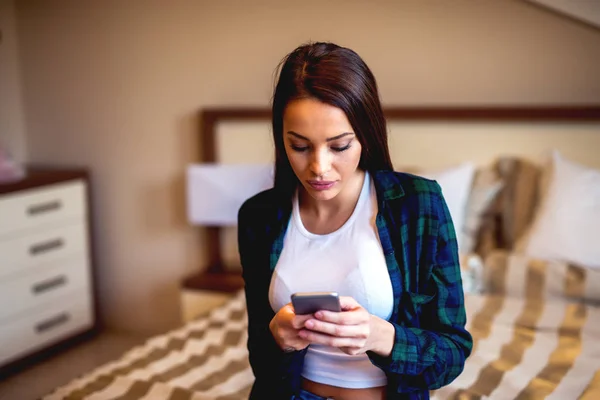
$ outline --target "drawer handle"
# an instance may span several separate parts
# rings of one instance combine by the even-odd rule
[[[66,276],[62,275],[57,277],[40,282],[32,286],[32,292],[35,294],[40,294],[49,290],[65,285],[67,282]]]
[[[30,206],[27,211],[29,215],[35,216],[35,215],[57,210],[61,208],[62,207],[62,203],[58,200],[53,200],[55,201],[51,201],[44,203],[38,204]]]
[[[29,251],[31,255],[35,255],[60,248],[64,245],[64,241],[61,239],[54,239],[48,241],[31,246]]]
[[[35,329],[37,333],[41,333],[50,329],[68,322],[70,318],[69,314],[65,312],[57,315],[51,318],[41,322],[35,325]]]

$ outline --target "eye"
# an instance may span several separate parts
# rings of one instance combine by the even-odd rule
[[[303,152],[307,150],[308,150],[308,146],[301,146],[293,145],[294,144],[290,145],[291,149],[297,152]]]
[[[349,142],[346,146],[340,147],[331,147],[332,150],[336,152],[342,152],[350,148],[351,144]]]

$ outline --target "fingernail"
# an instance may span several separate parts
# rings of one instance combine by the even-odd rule
[[[321,318],[323,317],[323,313],[319,311],[319,312],[316,313],[315,316],[320,319]]]
[[[299,334],[300,337],[305,338],[307,334],[305,331],[300,331]]]
[[[305,326],[308,328],[313,328],[314,326],[314,322],[311,320],[310,320],[306,322]]]

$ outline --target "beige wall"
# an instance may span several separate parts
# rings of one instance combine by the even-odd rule
[[[91,166],[94,176],[94,193],[101,305],[111,326],[152,332],[178,323],[177,280],[200,265],[199,230],[186,225],[183,180],[185,164],[198,159],[196,114],[202,107],[218,105],[267,105],[271,94],[273,69],[284,54],[307,39],[330,40],[355,48],[371,66],[378,79],[386,105],[534,103],[600,103],[600,83],[595,70],[600,63],[600,32],[520,1],[397,1],[169,1],[103,1],[21,0],[18,15],[30,160]]]
[[[0,147],[7,149],[17,161],[24,161],[26,157],[26,136],[21,87],[21,77],[19,65],[17,29],[15,13],[14,0],[0,0]]]

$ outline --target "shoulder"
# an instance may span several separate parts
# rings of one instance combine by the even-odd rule
[[[263,209],[267,209],[273,205],[277,202],[277,196],[275,192],[275,189],[271,188],[260,192],[256,194],[245,200],[240,208],[240,213],[249,213]]]
[[[378,171],[374,177],[377,188],[378,198],[390,206],[396,216],[402,215],[402,219],[407,220],[433,219],[437,220],[446,218],[446,210],[447,206],[440,186],[437,181],[413,174],[401,172],[389,171]]]
[[[271,188],[260,192],[245,200],[239,210],[238,215],[238,226],[241,228],[254,227],[258,224],[267,224],[281,220],[286,209],[286,203],[275,189]]]
[[[441,195],[441,188],[437,181],[413,174],[409,173],[392,171],[378,171],[373,175],[375,183],[381,193],[385,198],[414,197],[418,197],[437,196]]]

